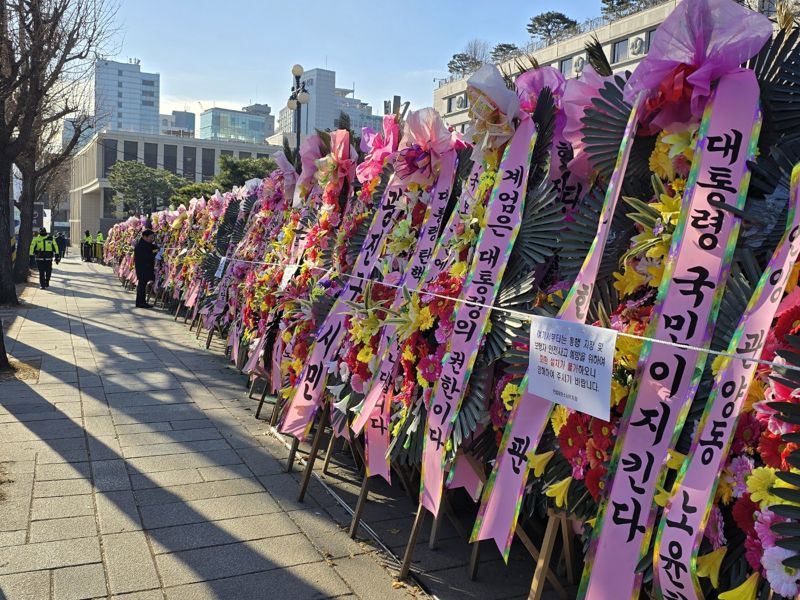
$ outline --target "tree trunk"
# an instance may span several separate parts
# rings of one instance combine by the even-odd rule
[[[10,241],[11,237],[11,229],[10,224],[12,216],[10,191],[12,162],[0,158],[0,305],[19,305],[13,278]],[[4,352],[0,358],[5,356]]]
[[[0,372],[10,370],[11,368],[10,362],[7,354],[5,345],[3,323],[2,318],[0,318]]]
[[[20,216],[20,229],[17,237],[18,243],[17,257],[14,266],[14,282],[23,283],[27,282],[30,272],[29,248],[33,238],[33,214],[36,185],[35,175],[29,175],[28,169],[21,169],[22,177],[22,186],[19,204]]]

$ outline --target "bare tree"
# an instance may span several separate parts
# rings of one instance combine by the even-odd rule
[[[488,63],[490,59],[490,47],[487,41],[474,38],[467,42],[464,48],[463,53],[474,59],[477,62],[484,64]]]
[[[68,89],[70,82],[83,81],[97,55],[109,42],[114,33],[112,25],[117,10],[112,0],[5,0],[0,6],[0,304],[18,304],[13,275],[10,249],[11,195],[11,167],[23,152],[30,148],[31,139],[40,133],[45,122],[58,114],[58,109],[46,109],[48,99],[54,101],[62,96],[57,92]],[[0,352],[0,368],[7,367],[9,363],[4,352]],[[68,116],[70,112],[63,112],[62,117]],[[22,254],[27,248],[19,247]],[[19,206],[22,211],[26,201]]]

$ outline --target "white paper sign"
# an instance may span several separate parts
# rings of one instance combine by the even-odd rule
[[[221,278],[224,271],[227,260],[227,257],[222,257],[220,262],[218,268],[215,273],[215,278],[219,279],[220,278]]]
[[[528,391],[548,400],[574,410],[608,421],[610,417],[611,397],[611,380],[617,331],[587,325],[562,321],[550,318],[533,316],[531,326],[531,338],[528,376]]]
[[[279,286],[279,290],[284,291],[288,285],[292,278],[299,268],[299,264],[293,264],[286,267],[283,273],[282,279]]]

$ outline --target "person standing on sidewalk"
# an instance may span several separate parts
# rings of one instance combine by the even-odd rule
[[[64,233],[59,232],[56,236],[55,240],[58,247],[60,257],[63,258],[66,256],[67,241],[63,234]]]
[[[46,289],[49,287],[50,279],[52,272],[52,265],[54,258],[57,265],[60,261],[60,254],[58,246],[52,236],[48,234],[46,228],[42,227],[37,235],[31,243],[30,250],[30,256],[35,257],[37,266],[39,273],[40,289]]]
[[[93,248],[93,239],[89,230],[86,230],[83,242],[84,256],[84,261],[88,262],[92,262]]]
[[[103,263],[103,249],[104,237],[101,231],[99,229],[95,238],[95,256],[98,260],[98,262]]]
[[[153,243],[154,235],[153,231],[149,229],[145,229],[142,234],[134,249],[134,261],[136,274],[138,279],[136,297],[136,308],[152,308],[152,306],[146,302],[146,291],[148,282],[155,280],[155,258],[159,248]]]

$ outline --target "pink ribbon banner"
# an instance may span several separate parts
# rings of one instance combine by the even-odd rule
[[[471,304],[461,303],[456,312],[454,328],[443,363],[441,375],[433,389],[425,432],[422,463],[421,503],[431,513],[438,516],[446,471],[445,447],[450,435],[485,331],[492,305],[500,286],[504,271],[521,223],[531,155],[536,139],[536,126],[530,118],[524,116],[506,147],[487,207],[487,223],[481,232],[476,245],[471,268],[460,297]]]
[[[422,229],[420,240],[399,284],[416,290],[433,256],[440,228],[452,190],[456,165],[456,152],[452,150],[441,158],[441,169],[435,185],[431,192],[431,198]],[[365,448],[367,476],[380,475],[390,484],[390,467],[387,455],[390,439],[389,423],[391,403],[385,392],[386,385],[375,385],[370,393],[377,392],[380,397],[369,413],[366,425]],[[385,349],[385,341],[394,335],[395,327],[387,324],[382,333],[378,356],[383,356]],[[402,290],[398,289],[392,307],[396,311],[404,300]],[[389,371],[395,366],[395,360],[388,364]],[[390,381],[379,377],[378,381]],[[382,361],[381,375],[384,373]]]
[[[725,464],[740,412],[758,364],[747,359],[757,359],[761,354],[767,334],[778,309],[793,265],[800,254],[800,163],[792,171],[790,207],[785,232],[759,282],[731,340],[727,353],[738,358],[726,358],[718,373],[703,415],[697,429],[700,433],[695,439],[673,487],[671,498],[660,521],[654,555],[654,572],[657,597],[661,599],[677,598],[699,600],[703,598],[696,572],[697,555],[715,495],[721,471]]]
[[[364,282],[370,279],[373,268],[380,255],[381,244],[397,218],[400,211],[396,206],[404,188],[399,178],[393,175],[385,189],[380,205],[374,216],[367,235],[353,269],[353,277],[349,278],[318,331],[307,362],[296,384],[296,391],[283,415],[279,429],[283,433],[290,434],[302,441],[308,433],[321,402],[327,376],[325,365],[330,362],[339,349],[344,330],[344,323],[347,307],[346,301],[354,301],[364,292]]]
[[[493,539],[507,562],[517,523],[529,470],[529,457],[536,449],[553,408],[553,404],[528,388],[527,375],[521,385],[523,392],[513,409],[505,428],[497,459],[484,491],[481,504],[470,541]],[[605,247],[611,230],[611,224],[620,194],[643,104],[643,98],[639,96],[632,107],[616,160],[615,168],[608,185],[597,231],[584,263],[561,308],[558,318],[565,321],[584,323]]]
[[[385,397],[389,390],[387,383],[393,380],[398,365],[399,341],[395,335],[396,327],[388,323],[382,331],[377,356],[382,357],[371,386],[358,415],[353,421],[351,428],[357,435],[361,432],[371,417],[376,405],[386,403]],[[462,221],[462,217],[468,214],[474,201],[474,193],[477,188],[482,168],[479,163],[474,163],[468,182],[459,199],[459,206],[453,211],[443,234],[436,245],[433,261],[428,264],[427,269],[419,276],[424,283],[419,289],[423,288],[437,277],[446,263],[448,253],[446,245],[455,233],[457,227]],[[393,301],[393,308],[398,309],[405,301],[403,290],[399,289]],[[420,285],[414,273],[410,273],[411,281]],[[426,231],[426,237],[436,234],[429,227]],[[408,287],[415,289],[413,285]]]
[[[702,374],[713,330],[741,221],[729,211],[719,209],[723,204],[740,210],[745,202],[749,178],[747,162],[755,153],[759,124],[759,87],[752,71],[740,70],[722,77],[703,117],[681,211],[646,338],[688,345],[687,349],[645,340],[637,369],[637,379],[628,398],[609,472],[610,491],[598,514],[578,597],[594,600],[638,598],[643,575],[635,570],[649,542],[655,515],[653,499],[657,485],[663,480],[662,467],[683,423]]]

